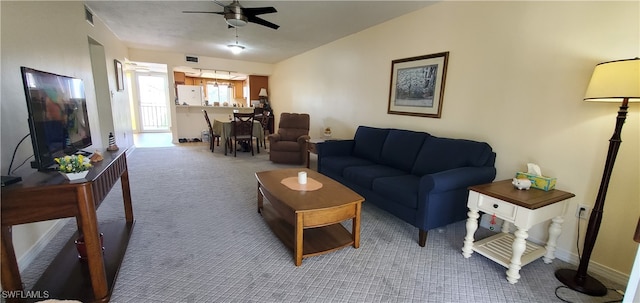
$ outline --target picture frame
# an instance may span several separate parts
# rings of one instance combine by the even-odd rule
[[[449,52],[442,52],[433,54],[407,58],[394,60],[392,62],[390,86],[389,93],[388,114],[415,116],[437,118],[441,117],[444,92]]]
[[[116,75],[116,79],[117,91],[121,91],[124,90],[124,76],[123,67],[122,63],[118,60],[114,58],[115,71]]]

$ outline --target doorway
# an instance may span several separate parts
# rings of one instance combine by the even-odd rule
[[[140,127],[139,131],[144,132],[169,132],[168,98],[167,79],[166,74],[142,73],[136,73],[136,81],[138,85],[139,107],[139,115]]]

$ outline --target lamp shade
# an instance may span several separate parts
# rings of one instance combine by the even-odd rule
[[[606,62],[596,65],[587,89],[584,100],[587,101],[612,102],[621,102],[623,98],[628,98],[628,102],[640,102],[640,58]]]
[[[267,94],[266,88],[261,88],[259,94],[260,97],[265,97],[269,96]]]

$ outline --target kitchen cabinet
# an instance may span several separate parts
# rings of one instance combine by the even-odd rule
[[[185,84],[185,81],[186,77],[184,72],[174,72],[174,79],[175,85],[181,84]]]
[[[265,88],[268,92],[268,76],[264,76],[250,75],[248,79],[250,101],[254,100],[258,100],[260,99],[259,94],[261,88]]]

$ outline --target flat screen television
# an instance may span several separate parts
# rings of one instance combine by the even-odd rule
[[[41,170],[47,170],[55,167],[54,158],[66,155],[71,155],[92,144],[83,81],[76,78],[54,74],[26,67],[21,67],[22,76],[29,117],[28,121],[35,160],[31,163],[31,167]]]

